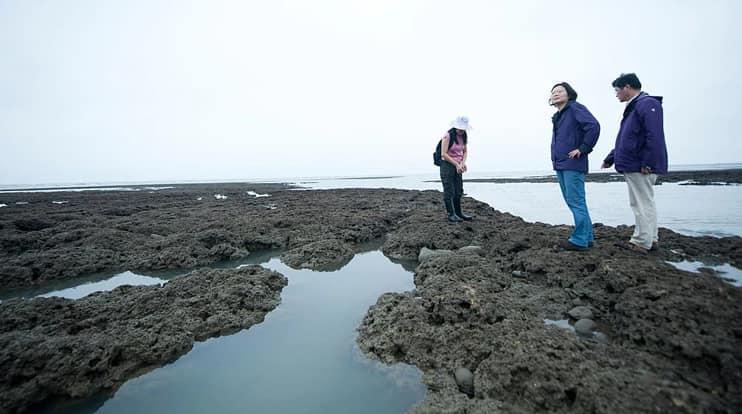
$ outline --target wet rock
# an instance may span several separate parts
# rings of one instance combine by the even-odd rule
[[[25,231],[37,231],[45,229],[54,226],[54,223],[42,219],[34,218],[29,218],[25,219],[19,219],[14,221],[13,223],[18,230]]]
[[[382,250],[390,258],[416,260],[422,248],[454,251],[470,245],[481,246],[485,254],[448,254],[418,263],[415,273],[415,294],[383,294],[369,310],[359,329],[358,344],[365,353],[383,361],[412,363],[423,371],[428,393],[417,412],[678,412],[741,412],[742,404],[742,349],[739,345],[739,322],[742,318],[742,291],[718,279],[678,271],[663,262],[667,260],[694,260],[709,256],[742,269],[742,237],[689,237],[660,228],[663,250],[642,258],[613,244],[630,239],[632,226],[595,226],[596,247],[567,261],[552,245],[569,236],[570,227],[528,222],[468,198],[466,208],[478,216],[476,222],[454,226],[442,225],[440,191],[368,190],[295,191],[250,187],[260,193],[269,193],[280,208],[266,211],[264,201],[246,196],[243,183],[182,186],[166,194],[97,192],[64,195],[70,202],[64,211],[50,202],[59,198],[49,194],[0,194],[0,203],[31,202],[25,208],[0,210],[0,289],[43,284],[92,272],[131,269],[143,270],[199,266],[221,260],[227,252],[273,248],[306,249],[304,259],[334,256],[311,243],[336,239],[351,246],[386,235]],[[610,342],[577,341],[571,332],[551,329],[542,323],[575,306],[588,304],[610,335]],[[461,393],[452,374],[459,367],[475,367],[476,399]],[[12,222],[42,217],[55,225],[36,231],[22,231]],[[84,331],[91,318],[75,312],[64,329]],[[45,361],[45,356],[25,345],[3,361],[13,361],[30,349],[32,361]],[[100,337],[94,335],[75,339],[94,348]],[[112,360],[129,357],[124,348],[110,350]],[[126,216],[104,214],[110,208],[128,208]],[[73,373],[57,383],[83,384]],[[204,324],[219,323],[220,317],[203,313]],[[513,269],[528,275],[528,284],[515,280]],[[45,313],[30,311],[20,320],[45,317]],[[27,380],[22,371],[10,380],[14,385]],[[210,194],[227,194],[226,200],[214,200]],[[162,239],[151,238],[151,234],[167,235]],[[15,326],[4,320],[0,326]],[[59,395],[79,393],[67,390]]]
[[[731,410],[741,405],[742,399],[726,389],[742,390],[742,377],[725,368],[722,375],[711,361],[701,369],[698,360],[705,351],[716,356],[711,359],[742,371],[742,352],[736,349],[735,322],[742,317],[742,291],[727,287],[720,296],[718,284],[696,276],[682,277],[682,272],[669,269],[659,260],[640,259],[616,248],[607,240],[629,237],[632,230],[601,226],[597,234],[608,254],[594,249],[568,263],[548,246],[557,238],[556,231],[570,231],[537,224],[529,225],[530,249],[513,252],[498,237],[507,238],[510,230],[521,225],[515,220],[498,230],[489,230],[488,255],[477,260],[468,255],[448,255],[419,264],[415,272],[416,297],[399,294],[384,295],[370,308],[359,329],[358,344],[365,353],[388,363],[403,362],[417,365],[428,378],[443,369],[453,372],[461,366],[476,366],[476,393],[483,398],[464,399],[455,381],[427,382],[429,394],[416,412],[474,412],[489,403],[505,412],[589,412],[596,407],[610,407],[609,412],[646,412],[649,406],[661,411],[677,411],[678,403],[697,411]],[[576,306],[585,306],[610,328],[611,339],[595,333],[593,320],[579,321],[576,328],[596,341],[575,341],[573,333],[546,328],[542,321]],[[697,387],[686,381],[665,384],[663,376],[653,374],[659,367],[702,385]],[[539,271],[528,277],[533,283],[511,283],[517,273],[512,273],[528,266]],[[662,236],[691,243],[702,242],[663,232]],[[646,377],[636,381],[636,372],[647,371]],[[585,383],[585,377],[596,378],[595,382]],[[409,245],[416,243],[415,237],[408,238]]]
[[[136,210],[131,208],[115,207],[117,208],[112,208],[103,210],[102,212],[104,215],[113,216],[118,216],[122,217],[129,216],[135,212],[136,212]]]
[[[250,252],[244,249],[237,248],[230,244],[225,243],[221,243],[209,249],[208,255],[212,257],[218,257],[224,260],[235,260],[247,257]]]
[[[460,247],[459,252],[463,253],[480,254],[480,255],[484,253],[484,252],[481,246],[475,246],[472,245],[468,246]]]
[[[592,334],[593,339],[599,342],[604,343],[608,343],[609,339],[605,334],[595,331],[597,332],[593,332],[593,336]]]
[[[593,319],[593,313],[590,307],[586,306],[576,306],[569,311],[568,314],[571,318],[576,320],[585,319]]]
[[[595,322],[590,319],[579,319],[574,325],[575,331],[579,334],[585,336],[592,336],[592,332],[595,327]]]
[[[289,251],[285,253],[281,256],[281,260],[290,267],[297,269],[305,268],[310,269],[321,270],[338,267],[352,259],[354,252],[350,245],[337,239],[328,239],[307,244]]]
[[[166,192],[93,192],[65,193],[64,197],[75,210],[62,210],[51,202],[60,198],[58,193],[0,194],[0,203],[30,202],[25,208],[5,211],[0,215],[0,291],[41,285],[54,280],[62,280],[85,275],[91,271],[151,270],[193,268],[240,256],[242,252],[270,248],[297,248],[317,241],[335,239],[353,245],[380,238],[400,223],[403,217],[430,210],[432,200],[441,196],[434,192],[413,192],[398,190],[366,190],[286,191],[283,184],[263,184],[250,186],[260,193],[270,193],[273,201],[280,209],[266,210],[264,200],[246,196],[243,183],[234,184],[182,185]],[[215,201],[212,194],[224,194],[228,199]],[[126,210],[126,214],[110,214],[119,210]],[[418,246],[412,258],[417,258]]]
[[[12,299],[0,302],[0,412],[19,412],[32,411],[36,404],[52,399],[85,398],[100,392],[112,392],[126,380],[174,360],[191,349],[194,342],[244,329],[262,321],[265,314],[279,305],[281,289],[287,284],[287,279],[278,273],[256,266],[222,270],[201,270],[173,279],[162,286],[121,286],[109,292],[99,292],[78,300],[58,298]]]
[[[452,254],[453,252],[450,250],[443,249],[439,250],[434,250],[426,248],[428,247],[423,247],[420,251],[418,258],[418,262],[422,263],[433,257]]]
[[[455,370],[455,379],[458,387],[460,391],[466,394],[470,397],[474,397],[474,378],[472,372],[466,368],[460,367]]]

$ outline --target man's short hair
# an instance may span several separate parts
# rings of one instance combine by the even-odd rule
[[[631,73],[623,74],[623,73],[611,83],[614,88],[622,88],[627,85],[633,89],[640,90],[642,86],[640,81],[635,73]]]

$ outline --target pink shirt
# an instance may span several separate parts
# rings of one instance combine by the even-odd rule
[[[453,159],[460,164],[464,158],[464,154],[465,146],[463,143],[459,143],[459,137],[455,137],[456,141],[450,148],[447,153]],[[448,134],[442,138],[449,138]]]

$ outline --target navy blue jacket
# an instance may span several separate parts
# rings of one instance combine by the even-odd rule
[[[642,167],[649,167],[652,173],[659,174],[666,174],[668,169],[668,158],[664,134],[662,96],[651,96],[643,92],[626,106],[616,140],[615,147],[605,159],[604,162],[609,165],[615,164],[615,169],[619,172],[625,173],[640,172]]]
[[[588,154],[592,151],[598,140],[600,132],[600,126],[598,122],[585,106],[571,99],[562,110],[554,114],[552,118],[553,128],[551,147],[551,157],[554,170],[573,170],[588,173]],[[568,153],[575,149],[580,149],[581,155],[577,158],[569,158]]]

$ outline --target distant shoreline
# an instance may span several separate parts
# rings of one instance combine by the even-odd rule
[[[680,185],[735,185],[742,184],[742,168],[737,169],[705,170],[670,171],[668,174],[658,176],[657,184],[668,183],[680,183]],[[557,183],[555,174],[547,176],[537,176],[517,178],[498,178],[466,179],[463,181],[473,183],[492,183],[496,184],[513,183]],[[623,174],[613,171],[602,173],[587,173],[585,180],[587,182],[596,182],[600,183],[613,182],[624,182]],[[427,182],[439,182],[436,180]]]
[[[51,187],[25,188],[4,189],[0,190],[0,194],[29,193],[77,192],[98,191],[132,192],[149,191],[159,191],[165,189],[173,189],[186,187],[190,189],[208,188],[212,188],[216,186],[224,186],[247,185],[254,189],[260,189],[260,191],[274,191],[299,187],[289,183],[275,183],[253,182],[247,181],[243,182],[205,183],[173,183],[151,184],[113,185],[77,186]]]
[[[429,178],[437,176],[437,171],[434,167],[427,173],[383,175],[289,177],[203,180],[122,181],[100,182],[81,182],[25,184],[0,184],[0,193],[30,192],[79,191],[135,191],[150,190],[150,187],[158,187],[250,184],[249,185],[294,187],[301,184],[310,184],[326,181],[386,180],[407,177],[427,177],[428,179],[421,178],[421,182],[440,182]],[[722,164],[671,165],[669,175],[661,176],[658,182],[679,182],[682,174],[688,174],[690,180],[697,181],[699,173],[705,175],[711,174],[718,177],[723,177],[725,172],[730,173],[733,179],[724,183],[737,184],[742,176],[742,163],[720,163]],[[552,171],[543,170],[539,171],[516,171],[484,172],[475,174],[480,177],[488,175],[492,178],[476,178],[464,179],[468,182],[513,183],[530,183],[555,182]],[[615,179],[605,178],[618,173],[614,171],[593,171],[588,173],[587,182],[604,182],[623,181],[622,178]],[[716,185],[707,180],[710,184],[705,184],[701,180],[700,185]],[[699,183],[693,182],[686,185],[694,185]]]

